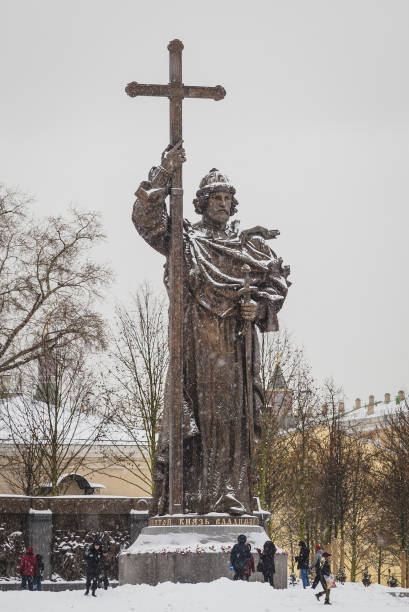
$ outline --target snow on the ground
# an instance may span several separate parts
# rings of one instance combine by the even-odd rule
[[[318,611],[323,604],[322,599],[319,603],[313,594],[320,590],[304,589],[299,585],[283,590],[274,590],[268,584],[256,583],[234,582],[225,577],[211,583],[189,584],[180,584],[164,583],[154,587],[145,585],[135,586],[127,585],[106,591],[97,590],[97,598],[83,596],[83,591],[41,592],[16,591],[0,592],[0,608],[2,612],[19,612],[25,610],[36,612],[87,612],[94,610],[98,612],[111,612],[115,609],[119,612],[250,612],[280,612],[284,610],[300,612]],[[394,589],[376,585],[366,588],[360,583],[348,583],[339,586],[330,592],[334,612],[385,612],[385,609],[408,609],[409,599],[393,597],[388,593]],[[397,593],[403,589],[395,589]]]

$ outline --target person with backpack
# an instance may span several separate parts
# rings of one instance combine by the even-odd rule
[[[19,567],[21,576],[22,576],[21,589],[26,589],[27,584],[29,590],[33,592],[33,578],[37,573],[37,559],[34,555],[32,546],[28,546],[26,549],[26,553],[22,556]]]
[[[92,591],[92,596],[96,597],[96,591],[98,584],[98,580],[100,571],[100,567],[103,554],[100,542],[97,540],[95,540],[90,548],[85,550],[84,558],[87,564],[86,579],[86,590],[84,596],[89,594],[90,587]]]
[[[317,545],[315,549],[315,553],[312,564],[309,566],[309,570],[315,569],[315,577],[312,584],[312,589],[315,589],[318,584],[319,583],[321,578],[320,573],[320,569],[323,551],[320,545]]]
[[[41,591],[42,589],[42,583],[44,572],[44,564],[43,559],[41,554],[36,554],[37,564],[37,571],[33,578],[34,582],[34,590]]]
[[[308,573],[309,563],[309,549],[304,541],[300,541],[298,545],[300,548],[299,555],[294,558],[297,563],[297,567],[300,571],[303,587],[304,589],[310,585]]]
[[[245,572],[245,578],[248,582],[252,572],[255,572],[254,556],[251,552],[251,544],[248,542],[246,542],[246,546],[247,546],[250,552],[250,557],[247,562],[247,566]]]
[[[324,590],[316,594],[315,595],[319,602],[321,596],[325,594],[325,598],[324,605],[331,605],[329,600],[330,596],[330,587],[327,581],[330,579],[331,571],[330,565],[329,558],[331,554],[325,551],[323,554],[324,561],[321,566],[320,571],[320,578],[322,586]]]
[[[233,568],[235,572],[233,580],[246,580],[245,572],[247,568],[248,561],[250,558],[251,553],[246,543],[247,539],[245,535],[238,535],[238,541],[233,547],[231,551],[230,559],[230,563]]]
[[[276,548],[274,544],[270,539],[264,543],[263,550],[257,549],[260,557],[260,561],[257,567],[257,570],[263,573],[264,582],[269,582],[270,586],[274,587],[274,581],[275,565],[274,556],[276,552]]]

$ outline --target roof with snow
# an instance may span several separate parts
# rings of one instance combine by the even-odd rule
[[[91,482],[87,480],[87,478],[79,474],[72,472],[60,476],[57,482],[57,485],[63,484],[67,484],[71,481],[76,482],[80,489],[86,490],[91,488],[94,489],[104,489],[106,485]],[[39,486],[45,489],[52,487],[51,483],[44,483]]]
[[[405,398],[404,394],[401,390],[397,396],[391,398],[389,394],[386,394],[384,399],[376,401],[373,396],[370,396],[369,402],[363,405],[359,399],[356,400],[354,407],[344,413],[343,418],[344,420],[358,423],[359,422],[375,423],[383,420],[388,416],[400,409],[405,405]]]

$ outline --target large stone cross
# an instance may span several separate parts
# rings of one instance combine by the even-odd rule
[[[170,333],[170,406],[169,459],[169,514],[183,513],[183,450],[182,427],[183,375],[183,202],[182,167],[173,176],[170,199],[171,235],[169,271],[170,295],[170,317],[169,321]],[[184,98],[209,98],[217,101],[223,99],[226,93],[222,86],[211,87],[185,86],[182,81],[182,55],[183,45],[181,41],[176,39],[169,43],[169,84],[165,85],[129,83],[124,90],[130,97],[143,96],[155,96],[168,97],[170,101],[170,144],[175,145],[182,140],[182,102]]]

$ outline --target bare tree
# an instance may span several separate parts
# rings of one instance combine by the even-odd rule
[[[329,379],[325,381],[321,393],[321,402],[325,408],[322,414],[320,434],[318,438],[319,454],[319,461],[322,467],[317,473],[316,494],[316,506],[319,516],[319,521],[323,529],[325,543],[329,543],[335,538],[339,538],[341,546],[340,555],[340,567],[345,567],[345,526],[350,496],[350,482],[352,466],[350,458],[351,447],[357,442],[351,435],[351,425],[344,417],[344,394],[342,388],[337,386],[334,381]]]
[[[262,506],[276,512],[278,500],[282,498],[282,489],[286,486],[284,466],[288,455],[288,446],[286,442],[285,433],[292,421],[292,385],[295,374],[302,360],[302,350],[295,347],[288,333],[285,329],[278,333],[262,334],[260,344],[260,374],[263,403],[261,409],[261,438],[257,448],[256,462],[258,475],[258,493]]]
[[[263,335],[261,342],[261,366],[260,370],[264,403],[262,410],[262,435],[258,450],[257,461],[259,477],[259,494],[262,502],[272,513],[274,517],[281,516],[276,525],[274,518],[270,524],[271,535],[279,536],[291,544],[295,539],[303,539],[309,535],[311,518],[309,493],[313,487],[315,462],[313,454],[316,443],[317,406],[318,402],[317,390],[309,367],[305,360],[302,349],[295,346],[285,329],[278,334]],[[286,520],[281,519],[285,513]]]
[[[293,383],[292,408],[294,419],[293,427],[289,431],[287,438],[291,459],[288,463],[286,472],[288,480],[287,498],[289,503],[294,504],[297,509],[298,535],[300,540],[310,541],[314,521],[315,503],[316,499],[313,494],[317,481],[317,472],[320,468],[318,448],[318,429],[321,417],[319,392],[308,364],[302,362],[296,372]]]
[[[104,266],[91,261],[87,256],[89,249],[104,238],[98,215],[74,210],[65,218],[58,216],[41,221],[34,220],[28,213],[28,200],[20,194],[0,188],[0,373],[10,371],[38,358],[44,347],[50,351],[56,346],[62,347],[79,341],[84,345],[103,346],[105,337],[103,321],[93,306],[100,291],[110,280],[110,272]]]
[[[365,566],[372,568],[376,571],[377,580],[378,584],[386,582],[390,574],[392,568],[398,566],[400,562],[400,549],[394,536],[390,529],[389,525],[385,522],[381,505],[378,500],[378,490],[371,486],[369,492],[370,504],[369,512],[371,519],[367,527],[367,540],[366,544],[369,543],[364,561]],[[377,479],[373,479],[371,473],[370,480],[374,485]]]
[[[353,439],[348,451],[349,467],[347,487],[348,499],[345,516],[345,538],[349,545],[345,549],[346,565],[349,566],[351,582],[355,582],[359,572],[363,571],[374,543],[372,530],[376,513],[376,508],[372,501],[368,479],[373,464],[372,449],[365,441],[358,439]]]
[[[405,398],[398,406],[385,417],[385,422],[377,429],[376,460],[376,469],[374,473],[374,488],[378,502],[378,510],[382,518],[383,531],[394,544],[395,557],[403,551],[407,560],[409,555],[409,420],[409,405]]]
[[[17,190],[7,189],[4,185],[0,184],[0,248],[5,250],[4,254],[6,254],[8,249],[18,240],[18,234],[17,230],[22,220],[26,218],[28,208],[30,201],[27,197],[20,194]],[[4,262],[4,258],[2,258],[0,270],[0,277]]]
[[[11,406],[12,400],[4,398],[0,402],[0,443],[1,447],[0,460],[0,474],[3,480],[8,486],[12,492],[29,496],[34,495],[38,492],[42,479],[42,447],[33,439],[28,435],[21,436],[21,427],[14,427],[14,411]]]
[[[344,396],[342,388],[337,386],[333,380],[326,380],[320,392],[321,402],[323,407],[317,440],[317,463],[320,467],[316,473],[316,481],[311,492],[314,502],[320,542],[326,545],[337,539],[340,544],[340,558],[335,558],[333,563],[339,563],[339,567],[350,570],[351,581],[355,581],[359,570],[363,569],[376,545],[376,511],[373,503],[370,503],[370,467],[373,463],[373,445],[364,438],[358,427],[353,426],[353,421],[347,418],[344,412]]]
[[[14,490],[32,495],[46,483],[51,495],[57,494],[60,479],[63,474],[86,468],[86,462],[93,445],[101,438],[105,425],[105,419],[100,410],[99,398],[95,395],[96,383],[95,376],[87,364],[82,348],[72,345],[55,348],[51,351],[44,346],[38,372],[36,362],[31,362],[25,366],[23,376],[25,393],[4,398],[0,402],[0,416],[2,433],[8,443],[10,451],[8,465],[3,466],[3,476]],[[35,397],[31,392],[36,389]]]
[[[154,493],[153,469],[159,425],[163,409],[166,373],[168,362],[167,327],[163,301],[154,295],[150,286],[144,283],[133,298],[131,308],[127,309],[123,305],[117,308],[110,373],[109,379],[111,384],[105,384],[105,394],[111,415],[112,423],[116,427],[117,435],[106,448],[107,458],[113,463],[121,465],[126,469],[126,476],[116,476],[133,485],[137,485],[148,494]]]

